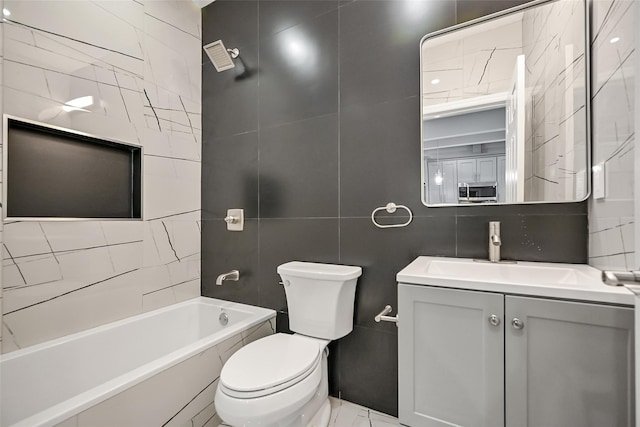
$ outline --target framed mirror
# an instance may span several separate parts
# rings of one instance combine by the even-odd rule
[[[585,0],[541,0],[424,36],[420,44],[421,86],[421,110],[422,201],[427,206],[566,202],[582,201],[588,197],[590,186],[589,82],[588,31]]]

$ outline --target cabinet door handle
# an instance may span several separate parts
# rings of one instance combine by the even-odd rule
[[[497,315],[493,314],[491,315],[490,315],[488,319],[490,324],[493,326],[498,326],[500,323],[500,319]]]
[[[511,322],[513,327],[516,329],[520,330],[524,328],[524,322],[521,320],[517,318],[513,318],[512,322]]]

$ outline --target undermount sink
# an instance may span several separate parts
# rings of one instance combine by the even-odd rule
[[[605,302],[629,305],[634,304],[633,294],[624,288],[608,286],[602,282],[600,271],[590,266],[582,264],[568,264],[533,262],[501,263],[478,262],[472,259],[420,256],[397,274],[397,281],[401,283],[433,286],[527,295],[532,295],[590,301]]]
[[[541,266],[525,264],[487,263],[470,260],[454,261],[431,260],[427,266],[427,273],[435,275],[461,279],[471,279],[475,281],[489,281],[518,284],[529,284],[534,283],[539,285],[550,284],[577,285],[580,281],[589,280],[588,276],[574,268]]]

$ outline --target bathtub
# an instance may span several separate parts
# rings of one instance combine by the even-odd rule
[[[129,426],[212,425],[216,421],[213,400],[221,367],[233,352],[252,341],[275,332],[275,311],[203,297],[190,300],[3,355],[0,361],[1,388],[0,425],[4,427],[60,426]],[[223,325],[226,316],[229,323]]]

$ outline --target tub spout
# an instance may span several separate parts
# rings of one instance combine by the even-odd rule
[[[239,271],[237,270],[231,270],[233,271],[219,275],[216,280],[216,285],[222,285],[225,280],[239,281]]]

